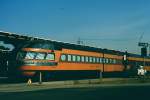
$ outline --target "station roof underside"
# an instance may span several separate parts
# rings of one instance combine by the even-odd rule
[[[124,55],[125,53],[126,52],[122,52],[114,50],[105,49],[94,47],[82,45],[70,43],[68,43],[57,41],[45,39],[36,37],[32,37],[23,35],[20,35],[13,33],[0,31],[0,41],[4,41],[6,43],[11,43],[15,45],[20,44],[27,42],[37,41],[41,41],[42,43],[42,41],[47,42],[45,41],[49,42],[53,43],[53,44],[58,46],[59,47],[71,49],[83,50],[97,52],[102,52],[110,54],[119,55]],[[129,56],[140,57],[142,56],[136,54],[128,53]]]

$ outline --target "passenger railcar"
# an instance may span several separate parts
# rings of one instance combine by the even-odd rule
[[[135,54],[128,53],[128,61],[129,73],[134,74],[134,75],[137,74],[137,70],[139,67],[139,65],[141,65],[145,67],[143,68],[147,70],[147,74],[149,74],[150,70],[150,58],[148,57],[143,57],[139,55]]]
[[[40,41],[36,40],[32,42],[31,42],[26,45],[18,52],[17,57],[17,68],[19,73],[24,76],[31,77],[35,77],[40,72],[41,72],[44,78],[49,79],[53,78],[56,79],[61,76],[61,77],[76,78],[74,77],[85,78],[90,78],[99,77],[101,72],[105,75],[114,75],[114,74],[119,76],[125,72],[129,71],[132,69],[136,70],[136,65],[145,65],[146,70],[150,70],[150,59],[148,58],[144,58],[138,55],[130,54],[126,52],[123,52],[112,50],[97,48],[93,47],[74,44],[60,42],[52,41]]]

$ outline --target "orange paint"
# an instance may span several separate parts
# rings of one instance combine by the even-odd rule
[[[37,52],[41,52],[50,53],[53,51],[51,50],[44,49],[34,48],[24,48],[21,50],[26,51]]]
[[[124,66],[122,65],[105,65],[104,67],[104,71],[107,72],[116,72],[119,71],[117,72],[121,71],[120,72],[124,70]]]
[[[114,55],[110,54],[104,54],[104,57],[107,58],[118,59],[122,60],[123,58],[123,56]]]
[[[68,49],[64,49],[60,50],[56,50],[54,51],[55,55],[55,61],[43,60],[31,60],[34,62],[56,62],[58,63],[57,66],[25,66],[27,65],[23,66],[19,66],[20,70],[24,71],[28,71],[24,73],[27,75],[32,75],[33,72],[40,71],[47,71],[64,70],[99,70],[103,71],[104,68],[104,72],[120,72],[124,71],[124,64],[123,66],[120,62],[120,64],[110,64],[94,63],[78,62],[70,62],[64,61],[63,63],[60,59],[61,55],[64,54],[70,54],[74,55],[87,56],[102,58],[104,56],[104,58],[114,59],[122,61],[123,57],[124,56],[119,55],[105,54],[103,55],[103,53],[93,52],[87,51],[75,50]],[[32,48],[25,48],[21,50],[25,51],[42,52],[48,53],[53,51],[51,50],[40,49]],[[130,57],[126,58],[131,61],[143,61],[143,58]],[[150,66],[147,66],[144,68],[150,71]],[[145,61],[150,61],[150,59],[145,59]],[[131,65],[127,65],[130,66],[128,69],[130,69]],[[32,72],[27,72],[29,71],[34,71]],[[29,60],[25,60],[23,61],[27,61]]]

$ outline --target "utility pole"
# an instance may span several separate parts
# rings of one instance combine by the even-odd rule
[[[42,72],[39,72],[39,84],[42,84]]]
[[[127,50],[125,50],[123,58],[124,70],[125,72],[127,69],[128,62],[127,59],[128,54]]]
[[[143,66],[145,66],[145,58],[147,55],[147,49],[149,49],[149,50],[148,54],[149,52],[148,56],[150,56],[150,44],[146,42],[141,42],[141,41],[143,37],[144,33],[142,33],[139,39],[138,46],[141,47],[141,55],[143,58]]]
[[[143,58],[143,66],[145,66],[145,58],[147,55],[147,48],[150,46],[148,45],[150,44],[146,43],[139,42],[138,46],[142,47],[141,50],[141,55]]]
[[[147,56],[149,56],[150,58],[150,44],[148,42],[147,44],[147,48],[148,52],[147,50]]]
[[[150,53],[150,47],[149,44],[145,42],[141,42],[142,38],[143,38],[144,32],[141,35],[139,39],[138,46],[141,47],[141,55],[143,57],[147,56],[147,47],[149,49],[149,53]],[[148,47],[149,47],[149,48]]]
[[[79,37],[77,41],[77,44],[83,44],[83,42],[80,37]]]

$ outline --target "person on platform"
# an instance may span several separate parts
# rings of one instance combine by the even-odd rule
[[[147,71],[145,70],[143,66],[140,65],[139,69],[138,67],[138,73],[137,73],[139,77],[144,77],[145,76]]]

